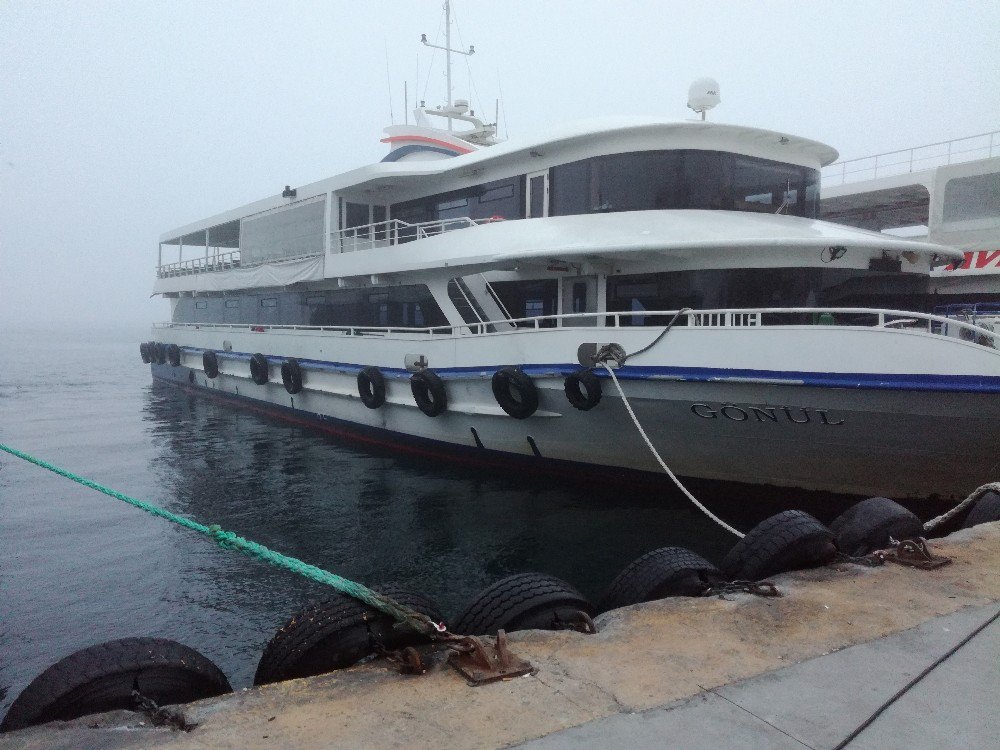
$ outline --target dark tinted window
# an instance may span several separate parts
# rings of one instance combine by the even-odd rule
[[[224,308],[218,298],[208,300],[208,309],[197,308],[193,298],[180,298],[174,308],[173,321],[181,323],[210,322],[253,325],[257,324],[373,327],[432,327],[449,325],[447,320],[425,285],[406,286],[361,290],[333,290],[322,293],[283,292],[266,297],[254,295],[233,296],[226,299]]]
[[[776,213],[779,209],[784,213],[815,218],[818,210],[818,171],[774,161],[725,152],[694,150],[636,152],[596,157],[552,168],[550,179],[550,213],[556,215],[660,209],[716,209]]]
[[[922,310],[925,301],[926,279],[918,274],[890,273],[867,270],[808,268],[775,268],[771,269],[713,269],[608,277],[608,311],[668,311],[688,307],[695,309],[774,307],[879,307],[909,310]],[[643,325],[642,316],[636,316],[634,324]]]
[[[411,223],[416,223],[464,217],[479,219],[495,217],[511,219],[524,217],[524,179],[520,177],[496,181],[457,191],[445,193],[392,205],[392,217]]]
[[[542,280],[503,282],[491,282],[491,286],[506,308],[514,318],[546,316],[557,314],[558,282],[554,279]],[[546,320],[541,323],[542,327],[555,327],[555,320]],[[518,323],[522,327],[532,327],[534,323]]]

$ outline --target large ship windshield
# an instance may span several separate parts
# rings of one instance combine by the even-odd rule
[[[625,153],[590,158],[552,168],[550,177],[551,215],[560,215],[662,209],[713,209],[787,214],[813,218],[818,216],[819,170],[727,152],[699,150],[663,150]]]

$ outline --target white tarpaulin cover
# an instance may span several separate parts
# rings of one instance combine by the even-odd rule
[[[320,256],[297,260],[263,264],[248,268],[241,268],[224,271],[207,272],[157,279],[154,285],[153,294],[173,292],[203,292],[224,291],[253,288],[286,286],[299,282],[324,279],[324,257]]]

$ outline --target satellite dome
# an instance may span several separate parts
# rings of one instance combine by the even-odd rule
[[[720,88],[718,83],[715,79],[706,77],[695,80],[690,86],[687,106],[694,111],[702,114],[703,120],[705,112],[719,104],[721,100],[720,95]]]

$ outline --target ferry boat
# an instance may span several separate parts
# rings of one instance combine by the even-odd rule
[[[704,120],[713,92],[702,92],[702,120],[612,119],[558,127],[535,137],[498,142],[495,128],[449,97],[446,107],[417,107],[416,123],[386,128],[384,160],[163,233],[153,292],[170,300],[171,315],[140,348],[155,379],[218,396],[358,439],[424,454],[616,479],[623,472],[658,473],[662,470],[626,409],[626,399],[651,443],[678,476],[788,488],[918,499],[959,497],[1000,475],[1000,335],[972,324],[920,311],[933,269],[965,259],[961,250],[820,221],[820,169],[838,158],[835,149],[803,137]]]
[[[869,230],[922,238],[962,250],[963,260],[933,268],[924,309],[962,317],[970,322],[993,325],[1000,302],[1000,130],[988,133],[837,162],[824,168],[820,215],[825,220]]]

